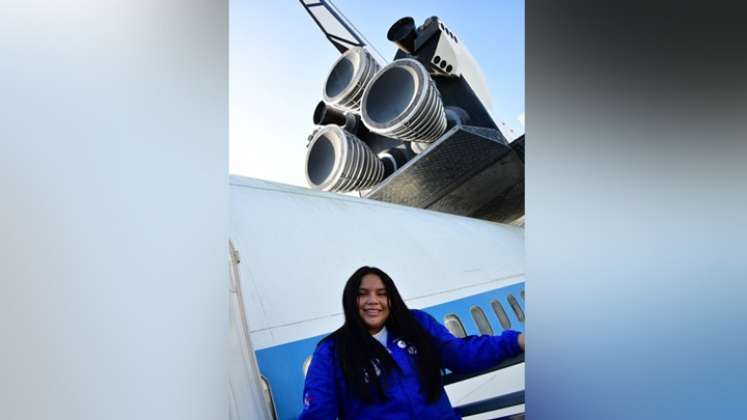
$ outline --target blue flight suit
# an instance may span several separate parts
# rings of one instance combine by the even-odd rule
[[[340,365],[337,361],[332,340],[324,341],[317,346],[308,370],[304,390],[304,407],[299,420],[362,419],[413,420],[448,419],[459,419],[452,407],[444,390],[436,402],[429,404],[421,392],[415,361],[412,354],[417,350],[389,332],[387,339],[387,348],[401,371],[394,369],[385,378],[383,385],[388,397],[387,401],[367,404],[359,400],[346,385]],[[506,330],[499,336],[482,335],[456,338],[430,315],[420,310],[411,310],[412,315],[434,339],[441,361],[441,366],[457,373],[473,372],[494,366],[507,358],[518,355],[521,351],[518,342],[519,331]]]

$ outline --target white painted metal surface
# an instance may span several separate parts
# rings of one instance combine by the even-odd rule
[[[247,315],[251,328],[251,337],[256,350],[329,332],[341,325],[341,294],[345,281],[354,270],[363,265],[378,266],[391,275],[408,305],[415,308],[426,307],[518,282],[524,272],[523,229],[494,223],[331,193],[325,193],[242,177],[232,177],[230,191],[230,237],[246,262],[240,265],[240,276],[254,281],[244,284]]]
[[[438,56],[445,60],[453,66],[452,74],[464,77],[470,85],[474,92],[480,99],[487,110],[492,110],[492,100],[486,79],[478,63],[466,47],[463,42],[458,42],[447,33],[448,27],[442,20],[441,24],[444,31],[441,35],[434,56]]]
[[[341,303],[342,288],[349,275],[361,265],[379,266],[393,277],[409,307],[425,308],[524,281],[524,245],[522,228],[325,192],[234,176],[230,188],[230,238],[242,255],[242,263],[238,265],[251,341],[258,350],[328,333],[342,324]],[[453,404],[458,405],[523,389],[524,385],[524,364],[448,386],[447,391]],[[492,413],[504,415],[524,411],[520,406]],[[287,391],[274,388],[275,395]]]

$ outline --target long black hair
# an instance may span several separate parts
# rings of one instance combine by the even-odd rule
[[[362,278],[368,274],[375,274],[380,277],[386,289],[389,305],[389,315],[385,323],[389,334],[393,334],[415,348],[416,352],[413,356],[416,360],[416,364],[420,382],[421,391],[429,402],[434,402],[439,398],[443,385],[439,359],[431,337],[413,316],[402,299],[391,277],[378,268],[365,266],[355,271],[348,280],[343,291],[342,301],[345,319],[344,325],[324,340],[334,340],[335,352],[346,382],[359,399],[369,403],[375,400],[385,401],[387,396],[382,384],[382,379],[395,369],[399,368],[387,350],[372,337],[359,313],[358,298]]]

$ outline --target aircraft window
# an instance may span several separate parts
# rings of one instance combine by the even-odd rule
[[[312,356],[308,356],[305,360],[302,367],[304,377],[306,377],[310,364],[312,360]]]
[[[514,312],[515,313],[517,318],[520,322],[524,322],[525,320],[525,315],[523,310],[516,299],[513,295],[509,294],[507,299]]]
[[[273,420],[277,420],[277,416],[273,397],[271,388],[268,381],[264,376],[260,376],[261,381],[262,385],[265,402],[268,410],[271,414]]]
[[[449,314],[444,317],[444,322],[447,329],[456,337],[462,338],[467,336],[464,326],[456,314]]]
[[[478,329],[481,334],[489,335],[493,335],[494,332],[488,320],[486,315],[482,309],[478,306],[472,306],[470,310],[472,317],[476,324]]]
[[[503,329],[511,329],[511,323],[501,303],[497,300],[493,300],[491,303],[491,307],[492,307]]]

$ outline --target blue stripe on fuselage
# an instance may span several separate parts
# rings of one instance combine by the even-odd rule
[[[259,350],[256,354],[260,370],[271,386],[279,420],[296,419],[302,408],[302,395],[304,383],[303,366],[305,359],[313,353],[317,344],[326,334]],[[518,320],[507,299],[508,295],[512,294],[523,309],[525,308],[524,301],[521,295],[521,291],[524,287],[524,282],[519,283],[452,301],[447,302],[423,309],[442,323],[446,314],[456,314],[460,319],[468,335],[479,335],[476,323],[471,317],[470,308],[474,305],[481,306],[494,330],[497,334],[504,330],[491,306],[491,301],[496,299],[500,301],[511,323],[511,330],[524,331],[524,324]]]

